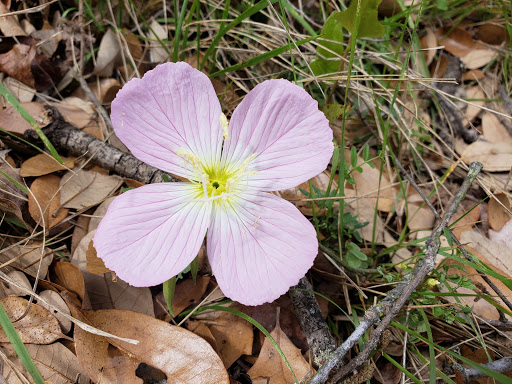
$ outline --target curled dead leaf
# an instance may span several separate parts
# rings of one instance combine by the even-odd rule
[[[66,262],[58,262],[53,265],[53,270],[55,277],[55,282],[65,288],[70,292],[74,294],[83,302],[85,297],[85,285],[83,276],[80,270],[74,265],[70,263]]]
[[[60,193],[59,189],[60,178],[54,175],[46,175],[38,178],[33,182],[30,189],[32,193],[29,196],[28,204],[30,213],[35,222],[46,229],[52,228],[66,218],[69,210],[60,206]]]
[[[101,310],[97,311],[83,311],[86,317],[95,327],[118,336],[125,336],[141,340],[138,345],[129,344],[124,342],[111,340],[87,333],[77,328],[75,339],[77,356],[83,368],[92,380],[104,382],[110,378],[125,377],[124,383],[141,383],[135,379],[135,369],[139,362],[143,362],[160,370],[175,382],[187,384],[229,384],[228,375],[219,357],[207,342],[190,331],[177,327],[143,314],[124,310]],[[110,349],[109,342],[123,352],[123,366],[113,366]]]
[[[97,274],[101,274],[113,272],[111,270],[105,267],[103,260],[98,257],[95,249],[93,245],[92,239],[89,243],[86,253],[87,265],[86,265],[88,272]]]
[[[39,154],[35,156],[28,159],[21,165],[20,172],[20,176],[25,177],[30,177],[41,176],[45,175],[62,170],[67,170],[74,167],[74,158],[69,158],[63,157],[62,159],[65,164],[61,164],[51,156],[47,154]]]
[[[512,166],[512,146],[508,143],[493,143],[482,141],[476,141],[467,147],[462,154],[462,159],[468,166],[471,162],[478,161],[484,165],[484,171],[495,172],[509,171]]]
[[[7,272],[14,270],[16,268],[22,270],[32,276],[36,276],[39,266],[39,262],[42,258],[42,262],[40,268],[40,277],[43,278],[47,276],[48,268],[52,261],[54,252],[49,248],[42,248],[42,243],[36,241],[32,241],[23,246],[15,245],[7,249],[4,249],[0,254],[0,264],[8,263],[7,264],[2,271]]]
[[[101,174],[97,172],[81,170],[77,172],[67,172],[62,178],[60,184],[62,186],[60,203],[67,208],[81,209],[93,206],[98,204],[115,191],[122,183],[122,178],[114,175],[110,176]]]
[[[261,381],[270,384],[290,384],[295,383],[295,379],[283,359],[268,338],[265,338],[259,357],[255,363],[247,373],[254,380],[260,378],[267,381]],[[270,334],[276,342],[286,357],[295,375],[300,382],[314,373],[310,365],[303,357],[300,350],[290,341],[278,324]]]
[[[41,345],[25,344],[28,352],[46,383],[61,384],[68,384],[72,383],[79,384],[87,384],[89,381],[84,371],[80,366],[76,356],[67,348],[61,343],[55,343],[48,345]],[[2,374],[9,384],[24,384],[31,381],[29,380],[30,376],[17,356],[12,345],[6,343],[1,346],[2,350],[14,364],[17,369],[25,376],[26,380],[22,381],[19,379],[11,368],[9,364],[4,365]]]
[[[500,231],[504,226],[512,217],[511,213],[512,211],[512,199],[508,195],[503,193],[499,193],[494,195],[489,201],[488,208],[488,216],[489,224],[492,229],[496,231]]]
[[[55,306],[63,312],[69,315],[71,314],[65,302],[62,298],[57,292],[50,290],[44,290],[38,295],[44,300],[50,304]],[[46,309],[56,317],[61,327],[63,333],[66,334],[71,330],[72,324],[71,320],[64,316],[60,312],[51,309],[49,305],[42,301],[39,304]]]
[[[253,328],[250,323],[236,315],[226,312],[222,312],[209,327],[217,343],[219,354],[226,368],[228,368],[241,356],[245,354],[251,355],[254,339]]]

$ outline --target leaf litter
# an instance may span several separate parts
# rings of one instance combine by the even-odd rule
[[[249,375],[254,383],[291,383],[296,382],[275,347],[246,320],[225,312],[205,317],[208,312],[192,312],[223,298],[203,254],[197,274],[187,272],[178,280],[173,303],[174,320],[169,315],[160,288],[134,288],[110,273],[95,254],[91,239],[113,196],[141,183],[123,178],[111,171],[91,166],[85,153],[83,158],[64,157],[64,166],[49,156],[1,136],[3,148],[11,148],[1,168],[13,181],[1,174],[0,207],[3,216],[0,261],[6,281],[2,285],[2,304],[14,320],[28,314],[14,322],[45,380],[55,383],[81,381],[143,383],[136,373],[142,362],[163,371],[165,377],[192,383],[226,383],[229,379],[244,383],[244,375]],[[405,71],[410,85],[398,89],[397,104],[384,102],[378,107],[394,129],[388,138],[400,161],[406,165],[440,213],[454,194],[464,166],[476,160],[485,164],[480,186],[470,191],[465,212],[478,204],[478,209],[456,215],[452,230],[473,256],[510,280],[511,190],[512,147],[510,112],[497,92],[505,72],[500,71],[509,38],[502,18],[495,14],[481,22],[425,23],[418,29],[421,51],[413,55],[427,67],[411,62],[410,67],[427,77],[451,77],[445,55],[453,55],[463,67],[452,101],[462,113],[461,124],[478,133],[478,141],[466,144],[446,121],[453,112],[437,111],[426,92],[435,89],[431,83],[418,91],[417,73]],[[338,144],[345,128],[345,164],[351,164],[351,147],[359,151],[354,169],[344,179],[345,199],[335,199],[330,206],[322,193],[330,186],[335,193],[340,190],[340,173],[334,163],[309,183],[278,193],[295,204],[307,218],[327,224],[318,227],[319,238],[330,239],[328,246],[339,252],[337,218],[342,203],[345,223],[368,223],[360,229],[347,228],[343,236],[367,254],[372,267],[382,267],[383,275],[356,275],[359,286],[368,291],[404,272],[418,254],[421,242],[436,224],[433,214],[410,185],[404,187],[396,170],[381,157],[382,121],[363,103],[377,103],[367,95],[385,97],[386,90],[395,87],[392,76],[379,78],[368,72],[367,61],[398,74],[400,69],[391,55],[372,52],[388,25],[377,2],[362,2],[362,23],[356,31],[356,2],[349,4],[346,11],[301,4],[312,15],[304,19],[323,35],[316,43],[302,47],[327,94],[335,82],[345,87],[347,62],[341,65],[340,57],[348,60],[350,37],[355,33],[369,45],[357,49],[354,64],[363,78],[354,77],[349,87],[359,96],[346,104],[342,92],[336,88],[326,110]],[[28,14],[0,17],[3,46],[0,56],[1,80],[43,128],[50,122],[43,105],[50,102],[60,110],[66,121],[81,130],[126,150],[99,116],[97,103],[92,102],[84,89],[73,84],[72,56],[80,51],[80,37],[89,44],[83,53],[94,56],[86,75],[91,92],[106,107],[123,84],[136,72],[142,74],[156,64],[170,59],[166,44],[174,37],[173,27],[154,16],[141,28],[118,29],[106,24],[98,35],[77,35],[51,4],[38,14],[44,19],[44,27]],[[243,28],[255,28],[239,46],[239,36],[248,34],[237,26],[221,39],[216,60],[208,63],[219,70],[250,59],[260,53],[286,44],[288,37],[273,13],[264,13],[264,23],[248,23]],[[476,297],[448,297],[446,302],[459,307],[458,298],[474,309],[471,313],[485,319],[500,320],[500,311],[481,296],[491,292],[473,267],[461,263],[449,237],[443,237],[442,246],[451,257],[438,257],[440,276],[447,276],[455,292],[481,295]],[[245,94],[264,78],[290,68],[290,57],[283,54],[212,80],[228,118]],[[332,332],[343,342],[347,321],[334,306],[367,305],[335,268],[318,269],[317,261],[309,277],[332,302],[326,305]],[[306,353],[307,343],[300,337],[296,318],[285,334],[276,319],[271,333],[300,380],[313,372]],[[31,380],[4,336],[0,350],[7,362],[1,375],[9,384]],[[487,348],[470,341],[461,354],[482,363],[488,362],[483,356],[510,355],[511,342],[504,342],[504,351],[495,348],[495,339],[486,335]],[[0,127],[21,138],[31,126],[5,102],[0,114]],[[140,341],[136,346],[70,326],[72,316],[110,334]],[[218,30],[210,21],[198,25],[205,32],[198,41],[202,53]],[[427,304],[425,313],[435,318],[434,341],[444,340],[436,331],[451,324]],[[314,91],[311,74],[301,66],[295,68],[305,89]],[[189,44],[179,57],[197,65],[198,58]],[[266,310],[251,306],[250,317],[264,323]],[[40,279],[34,303],[28,305],[27,298],[37,275]],[[365,143],[370,143],[373,167],[360,155]],[[113,5],[126,27],[134,21],[126,16],[121,5]],[[510,300],[509,285],[491,276],[491,279]],[[193,333],[167,323],[180,320],[191,315],[184,324]],[[391,364],[376,356],[378,369],[390,370]],[[0,14],[14,11],[13,4],[0,3]],[[282,313],[293,312],[291,305],[279,298]],[[92,25],[106,21],[93,9]],[[301,22],[290,25],[294,33],[304,33]],[[222,18],[236,18],[238,10],[228,9]],[[409,326],[423,334],[425,329],[414,325],[415,308]],[[392,42],[383,50],[396,49],[397,55],[404,53]],[[473,333],[455,336],[462,340],[473,340]],[[192,355],[173,365],[186,352]],[[403,352],[400,338],[397,357]],[[504,301],[491,297],[502,307]],[[414,355],[406,355],[417,365]],[[134,6],[150,8],[137,2]]]

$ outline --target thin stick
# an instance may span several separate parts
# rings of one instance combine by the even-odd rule
[[[330,373],[342,360],[348,352],[366,332],[372,326],[380,321],[379,325],[374,331],[361,352],[347,364],[343,366],[334,376],[335,382],[361,366],[367,361],[371,353],[378,345],[381,335],[396,316],[417,287],[422,283],[424,279],[435,267],[435,261],[440,245],[440,237],[465,196],[471,185],[483,167],[482,163],[474,162],[469,167],[468,175],[447,209],[445,215],[434,229],[426,243],[425,257],[418,262],[412,272],[407,274],[402,282],[388,293],[386,298],[366,311],[363,319],[354,331],[334,353],[332,358],[324,364],[310,382],[310,384],[322,384],[326,382]]]

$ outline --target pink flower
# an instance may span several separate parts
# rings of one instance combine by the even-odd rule
[[[256,305],[276,299],[299,281],[311,266],[318,250],[316,233],[310,222],[290,203],[268,192],[294,187],[326,169],[333,152],[332,133],[326,118],[318,109],[317,102],[301,88],[285,80],[270,80],[257,85],[236,108],[228,125],[213,87],[207,76],[185,63],[167,63],[158,66],[140,79],[133,79],[120,90],[112,104],[112,121],[117,135],[137,158],[164,171],[191,180],[186,182],[152,184],[126,192],[115,199],[94,235],[94,246],[107,267],[116,272],[119,277],[134,286],[151,286],[159,284],[181,272],[195,258],[207,232],[207,252],[212,269],[220,288],[227,297],[247,305]]]

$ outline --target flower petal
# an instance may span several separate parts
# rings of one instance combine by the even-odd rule
[[[243,304],[250,305],[257,305],[275,300],[303,277],[312,265],[318,251],[318,243],[315,230],[309,221],[290,203],[272,194],[254,191],[246,191],[242,197],[231,198],[229,202],[213,204],[212,220],[207,237],[207,250],[210,263],[219,286],[226,296]]]
[[[318,110],[318,104],[305,90],[285,80],[269,80],[258,85],[249,93],[235,110],[232,116],[229,127],[230,139],[225,142],[222,157],[223,164],[234,168],[254,154],[258,154],[247,169],[258,173],[249,177],[249,187],[270,191],[294,187],[323,171],[327,166],[333,152],[332,133],[328,121],[322,112]]]
[[[193,201],[197,194],[197,187],[189,183],[161,183],[145,186],[126,192],[115,199],[109,207],[107,212],[100,224],[93,239],[98,256],[103,259],[107,268],[111,269],[123,280],[134,286],[151,286],[159,284],[181,272],[196,256],[204,239],[207,227],[210,221],[211,207],[202,202]]]
[[[176,175],[188,178],[192,177],[192,173],[182,157],[176,154],[176,150],[186,150],[196,155],[208,165],[220,158],[222,139],[222,129],[220,119],[222,110],[212,84],[206,75],[185,63],[165,63],[146,73],[142,79],[135,78],[128,82],[118,93],[112,104],[111,118],[116,134],[137,158],[153,166]]]

